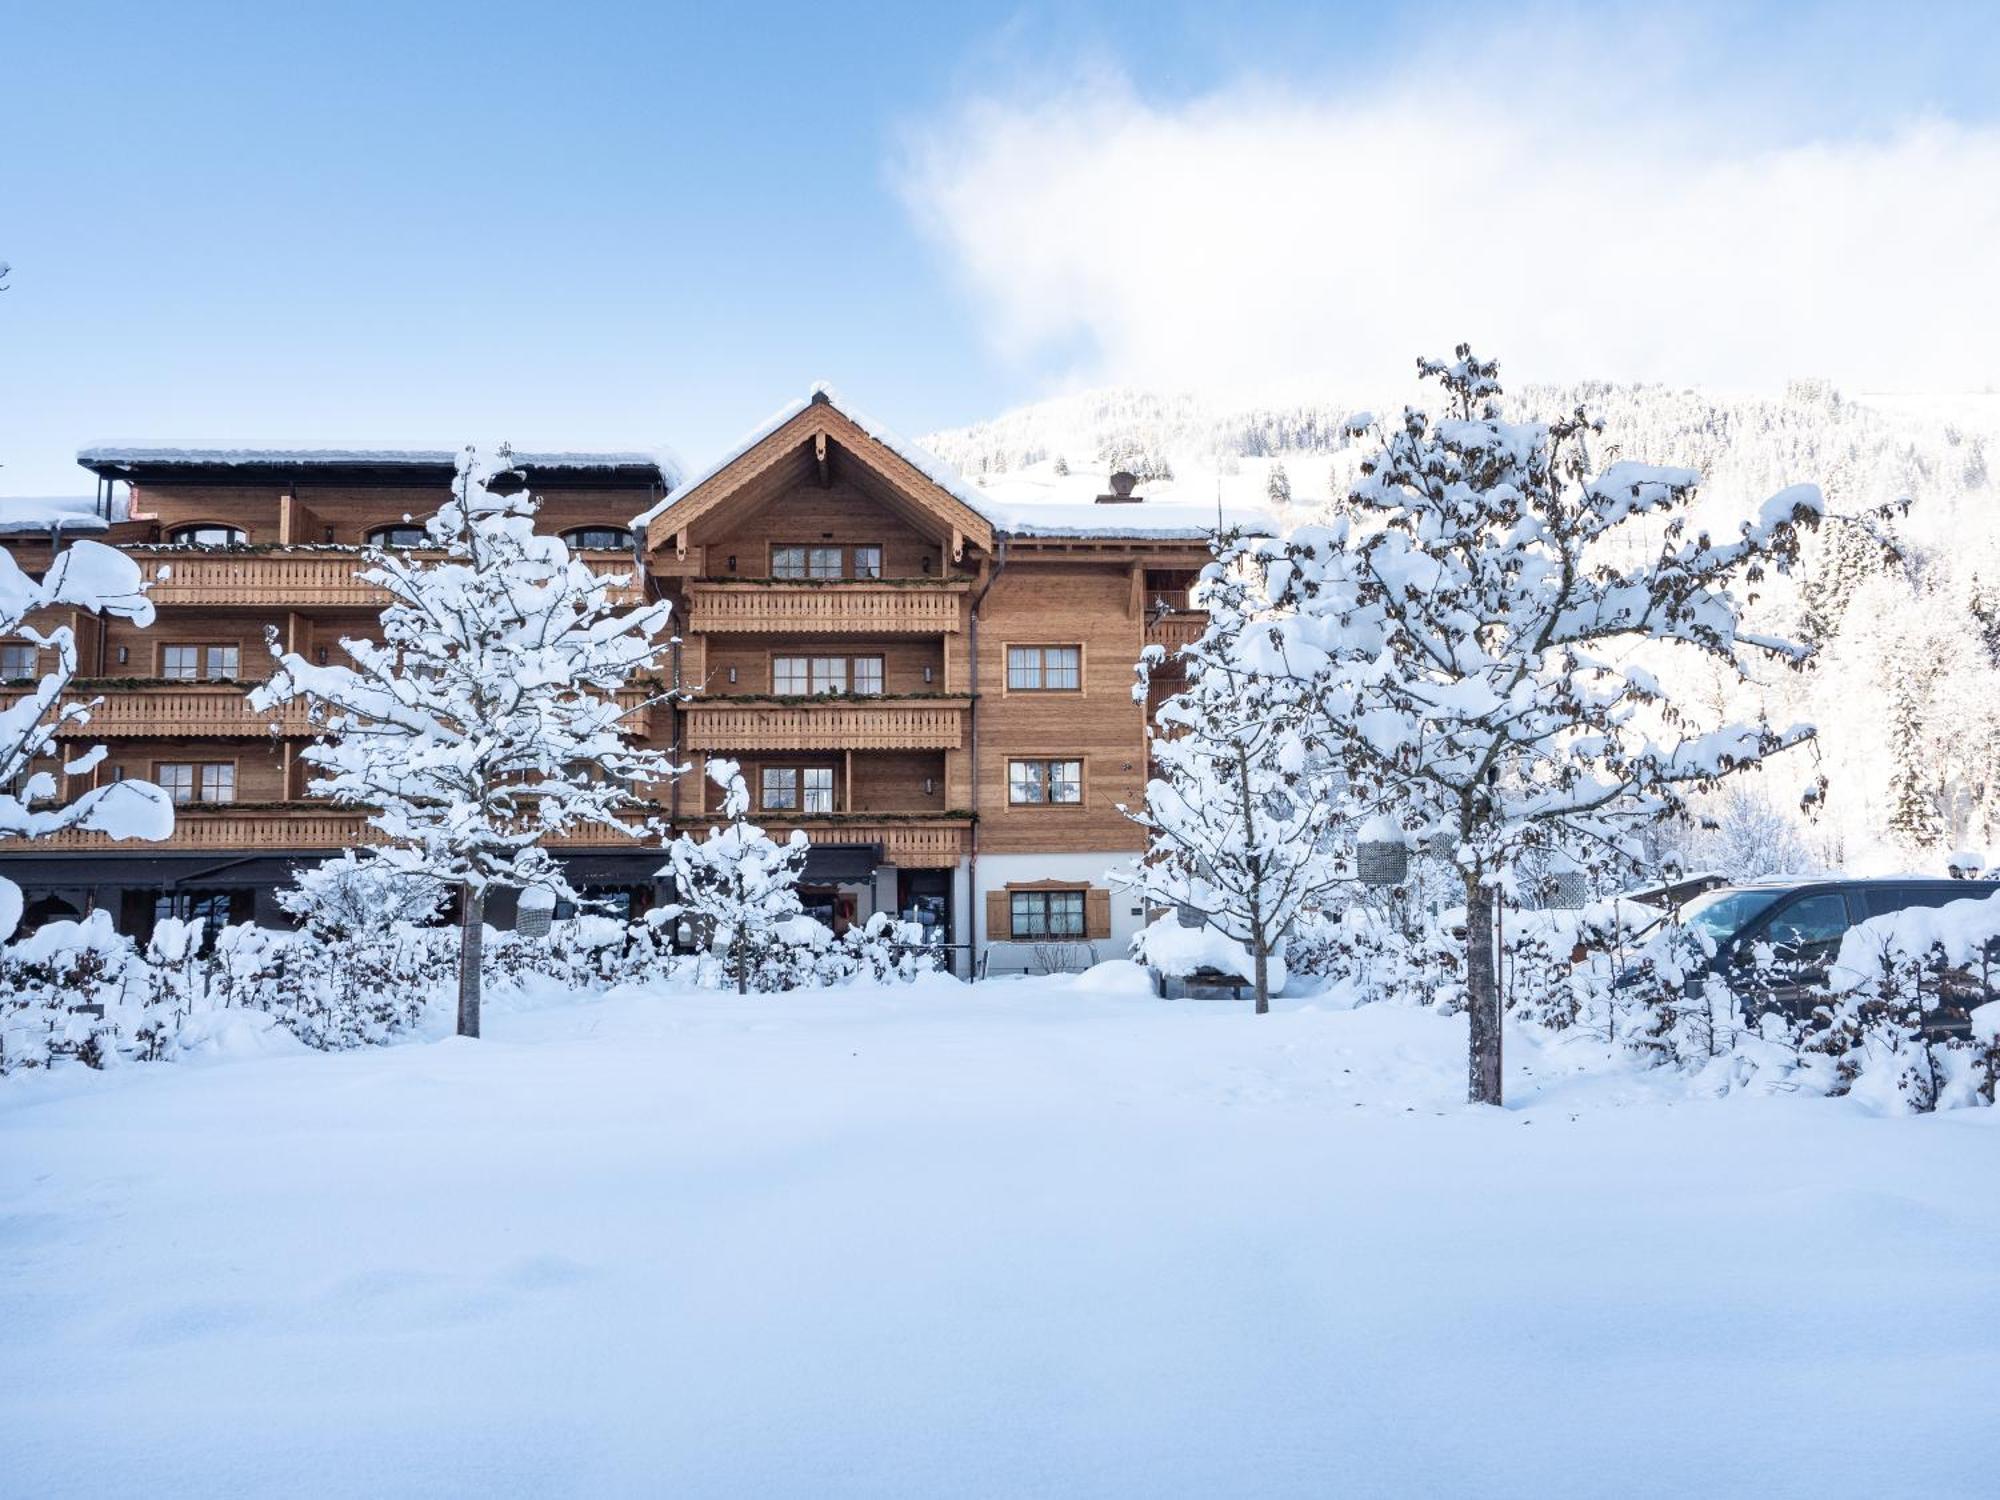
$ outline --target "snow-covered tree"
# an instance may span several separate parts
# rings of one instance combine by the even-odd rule
[[[1274,505],[1282,507],[1290,504],[1292,496],[1290,481],[1285,467],[1282,461],[1274,461],[1268,471],[1266,486],[1266,499]]]
[[[1936,851],[1945,838],[1945,831],[1931,786],[1934,767],[1926,755],[1925,735],[1914,686],[1906,679],[1892,683],[1889,722],[1889,747],[1892,763],[1887,831],[1898,847],[1913,856]]]
[[[748,818],[751,799],[737,762],[725,758],[708,761],[708,775],[723,791],[722,822],[700,840],[685,832],[669,844],[669,861],[660,873],[674,880],[677,900],[657,909],[662,922],[688,917],[707,947],[723,955],[738,992],[745,993],[758,956],[775,941],[781,926],[803,915],[796,887],[808,853],[805,832],[794,829],[788,842],[780,845]]]
[[[1811,648],[1743,629],[1737,583],[1756,585],[1770,567],[1788,571],[1824,507],[1817,488],[1795,485],[1773,496],[1727,540],[1688,524],[1697,473],[1622,461],[1594,473],[1585,446],[1602,428],[1581,411],[1551,423],[1502,420],[1496,366],[1460,347],[1454,362],[1419,361],[1419,373],[1443,384],[1449,411],[1436,419],[1415,408],[1379,428],[1383,447],[1364,464],[1344,517],[1248,548],[1241,562],[1261,569],[1273,612],[1244,638],[1246,665],[1313,683],[1319,744],[1414,834],[1453,846],[1465,898],[1470,1099],[1502,1101],[1500,1001],[1495,969],[1495,898],[1524,847],[1553,842],[1568,850],[1632,851],[1643,824],[1684,811],[1689,795],[1812,735],[1810,727],[1741,722],[1697,726],[1639,658],[1671,646],[1695,651],[1742,673],[1757,654],[1801,664]],[[1645,520],[1662,540],[1640,563],[1626,563],[1621,531]]]
[[[1198,915],[1203,925],[1243,948],[1251,961],[1256,1013],[1268,1013],[1271,990],[1285,984],[1284,949],[1296,921],[1341,880],[1333,839],[1341,821],[1342,798],[1307,746],[1308,720],[1295,683],[1250,669],[1241,643],[1256,611],[1247,574],[1211,563],[1196,590],[1196,604],[1210,613],[1203,635],[1178,654],[1187,683],[1157,708],[1151,749],[1156,768],[1142,808],[1122,810],[1148,833],[1148,854],[1118,877],[1146,902]],[[1134,696],[1145,702],[1148,678],[1165,664],[1163,648],[1147,648]]]
[[[302,756],[321,772],[309,789],[344,805],[366,806],[384,845],[374,857],[391,869],[431,877],[458,891],[460,901],[459,1034],[479,1035],[484,904],[490,887],[539,888],[574,898],[560,865],[543,845],[547,836],[587,825],[630,838],[650,830],[621,816],[642,803],[638,788],[676,774],[668,757],[623,735],[618,690],[659,667],[669,646],[667,602],[614,612],[608,597],[614,581],[574,558],[561,538],[534,532],[538,502],[520,481],[504,446],[492,466],[470,447],[461,456],[451,498],[426,527],[437,558],[372,549],[359,576],[389,593],[380,642],[354,638],[341,643],[354,665],[318,665],[271,642],[279,666],[251,700],[263,712],[295,699],[307,700],[322,736]],[[504,474],[516,483],[504,495],[491,486]]]
[[[163,790],[142,780],[124,780],[93,788],[66,804],[57,803],[62,788],[55,766],[66,776],[86,775],[105,758],[101,744],[60,761],[58,739],[73,727],[86,724],[99,699],[65,698],[79,666],[74,631],[66,624],[39,629],[29,622],[40,610],[79,609],[148,626],[155,615],[135,562],[98,541],[80,540],[59,551],[39,581],[22,570],[11,553],[0,548],[0,637],[15,638],[35,647],[44,668],[34,686],[0,708],[0,835],[32,839],[71,829],[101,832],[118,839],[163,840],[175,826],[171,801]],[[22,912],[22,895],[15,883],[0,876],[0,942],[15,932]]]

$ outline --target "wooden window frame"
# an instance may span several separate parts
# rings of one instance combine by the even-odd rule
[[[363,545],[410,550],[421,550],[434,548],[435,544],[430,541],[424,522],[398,518],[366,527],[360,533]],[[374,539],[381,533],[394,530],[409,530],[417,533],[420,540],[414,543],[400,543],[378,542]]]
[[[155,674],[161,681],[201,683],[239,683],[245,680],[242,673],[243,650],[241,641],[217,640],[197,641],[164,641],[157,643],[155,661]],[[194,677],[168,673],[166,661],[168,650],[194,650],[201,654]],[[207,653],[213,650],[235,650],[237,658],[237,669],[234,675],[227,677],[211,676],[207,670]]]
[[[770,542],[768,554],[769,577],[786,581],[814,582],[853,581],[860,578],[855,565],[855,550],[861,547],[873,548],[880,556],[879,571],[870,578],[860,581],[875,581],[887,577],[886,568],[888,549],[885,542],[785,542]],[[835,574],[817,574],[812,571],[812,557],[814,552],[836,551],[840,554],[839,569]],[[793,550],[803,551],[803,572],[795,575],[781,574],[778,570],[777,553]]]
[[[773,696],[871,698],[885,696],[887,692],[886,654],[881,651],[853,653],[787,648],[768,651],[766,680]],[[827,660],[844,661],[844,687],[837,691],[812,687],[812,663]],[[856,680],[855,663],[871,660],[880,664],[879,678],[883,686],[871,693],[858,692],[854,686]],[[780,661],[803,661],[806,665],[805,686],[798,688],[780,687],[777,666]]]
[[[230,806],[241,800],[240,764],[236,757],[196,760],[155,760],[150,764],[151,780],[165,790],[162,774],[167,767],[187,766],[193,770],[193,789],[195,794],[185,802],[175,801],[174,806]],[[208,778],[203,774],[207,770],[227,766],[230,772],[231,797],[226,801],[216,800],[201,794],[206,790]]]
[[[1000,678],[1003,695],[1082,695],[1087,679],[1087,645],[1081,642],[1010,642],[1004,644]],[[1074,650],[1077,654],[1077,682],[1075,687],[1015,687],[1012,680],[1012,654],[1016,651]],[[1039,663],[1039,674],[1046,679],[1047,665],[1045,656]]]
[[[166,544],[176,546],[238,546],[250,544],[251,538],[248,528],[231,522],[216,520],[187,520],[175,524],[166,530]],[[183,533],[207,529],[224,530],[235,533],[235,540],[226,542],[198,542],[181,539]]]
[[[846,568],[848,577],[859,581],[878,581],[886,577],[887,548],[884,542],[862,542],[847,544]],[[864,548],[872,549],[877,555],[877,565],[875,573],[868,575],[861,575],[856,554]]]
[[[1108,942],[1112,936],[1111,889],[1075,879],[1047,879],[1042,880],[1010,882],[1001,887],[988,889],[985,894],[987,938],[988,942]],[[1052,895],[1080,894],[1083,901],[1083,930],[1080,935],[1022,934],[1014,930],[1013,905],[1015,896]]]
[[[21,673],[15,673],[0,667],[0,680],[32,680],[40,678],[40,648],[29,642],[21,641],[0,642],[0,651],[26,651],[29,663],[28,669]]]
[[[587,523],[569,527],[560,533],[561,539],[573,549],[596,551],[628,551],[634,544],[635,538],[630,528],[606,523],[591,524]],[[624,541],[607,546],[589,545],[573,540],[577,535],[589,531],[615,531],[624,536]]]
[[[1006,760],[1005,785],[1008,809],[1036,811],[1081,809],[1088,805],[1089,783],[1086,756],[1080,753],[1058,753],[1032,756],[1009,755]],[[1047,767],[1053,763],[1076,763],[1078,795],[1076,801],[1055,801],[1046,797],[1039,801],[1017,801],[1012,794],[1013,783],[1012,768],[1017,764],[1037,764]],[[1043,784],[1045,792],[1050,782],[1045,770]]]
[[[788,760],[757,764],[757,808],[759,812],[795,816],[818,816],[841,811],[839,805],[841,789],[840,767],[835,762]],[[766,772],[793,772],[795,804],[790,807],[774,807],[765,802],[764,779]],[[829,799],[831,804],[825,813],[809,812],[806,806],[807,792],[805,776],[808,771],[825,771],[829,778]]]

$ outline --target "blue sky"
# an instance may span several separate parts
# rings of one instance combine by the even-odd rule
[[[903,431],[960,423],[1078,382],[1366,381],[1444,334],[1420,314],[1392,318],[1398,273],[1449,234],[1448,202],[1374,262],[1341,248],[1400,172],[1433,183],[1477,168],[1483,139],[1520,124],[1509,167],[1524,184],[1665,177],[1689,204],[1743,190],[1739,158],[1780,182],[1835,153],[1798,202],[1859,201],[1863,259],[1796,269],[1787,242],[1846,243],[1850,227],[1771,221],[1752,236],[1799,302],[1771,331],[1807,367],[1839,366],[1844,345],[1820,345],[1812,308],[1880,282],[1977,290],[1981,200],[2000,200],[1988,149],[2000,76],[2000,25],[1986,6],[1932,7],[1915,22],[1890,7],[1477,11],[1435,5],[1195,6],[61,5],[16,1],[0,31],[0,256],[14,265],[0,324],[0,494],[75,491],[74,448],[97,437],[356,438],[587,445],[667,440],[694,463],[822,376]],[[1515,343],[1538,372],[1757,382],[1777,368],[1746,346],[1707,357],[1672,306],[1624,341],[1599,339],[1594,304],[1554,330],[1524,274],[1469,277],[1450,315]],[[1964,323],[1927,302],[1859,337],[1852,379],[1921,383],[1923,352],[1896,327]],[[1687,256],[1671,243],[1590,294],[1625,305]],[[1603,185],[1587,203],[1537,200],[1537,218],[1606,224]],[[1968,334],[1937,366],[1942,383],[1977,382],[1980,358]],[[1926,234],[1881,238],[1935,199],[1965,199]],[[1653,233],[1638,202],[1591,255]],[[1962,259],[1926,264],[1940,239]]]

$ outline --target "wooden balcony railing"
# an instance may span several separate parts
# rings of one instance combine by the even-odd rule
[[[793,583],[736,583],[707,581],[689,584],[689,630],[699,633],[734,632],[852,634],[890,633],[921,634],[957,633],[961,628],[961,600],[969,586],[962,582],[888,584],[860,582]]]
[[[1205,611],[1186,611],[1163,616],[1151,621],[1146,627],[1145,644],[1163,646],[1171,653],[1197,640],[1207,628],[1209,616]]]
[[[304,703],[294,702],[267,714],[255,712],[248,701],[249,684],[163,681],[153,685],[94,688],[87,683],[73,685],[69,697],[75,700],[99,699],[86,722],[66,724],[58,733],[62,739],[87,741],[126,738],[217,738],[270,736],[274,723],[280,736],[307,737],[317,734]],[[619,692],[618,701],[627,714],[622,725],[625,732],[642,737],[649,734],[652,720],[651,689],[635,688]],[[21,700],[22,693],[0,693],[0,711]]]
[[[319,801],[237,808],[224,804],[184,804],[176,808],[175,832],[165,841],[115,840],[99,832],[66,831],[39,839],[0,838],[0,853],[119,852],[142,857],[151,852],[195,851],[236,853],[329,852],[371,844],[378,840],[363,811],[331,807]],[[786,839],[794,827],[803,829],[811,842],[821,844],[880,844],[885,861],[906,868],[953,868],[969,847],[969,819],[940,817],[905,820],[832,817],[762,823],[773,837]],[[643,836],[627,840],[602,828],[586,827],[547,840],[555,848],[629,849],[640,854],[660,846]],[[680,827],[699,836],[710,824],[697,818],[683,818]]]
[[[695,700],[685,705],[687,748],[698,751],[917,750],[946,750],[962,748],[970,700],[964,698],[872,701],[841,697],[806,703],[746,703],[726,697]]]
[[[293,549],[269,552],[190,549],[185,552],[160,551],[135,554],[144,578],[152,585],[148,595],[156,605],[237,605],[267,607],[381,607],[389,597],[383,591],[356,578],[357,571],[366,564],[358,552]],[[644,600],[643,580],[635,574],[632,557],[622,552],[590,551],[576,554],[597,574],[628,575],[625,583],[612,589],[609,602],[624,607]]]

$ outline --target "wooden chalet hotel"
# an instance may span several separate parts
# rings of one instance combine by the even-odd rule
[[[694,767],[654,793],[674,824],[699,829],[718,798],[700,768],[711,755],[740,760],[764,827],[805,829],[813,847],[804,882],[808,907],[837,925],[886,909],[934,923],[991,958],[995,971],[1021,965],[1027,942],[1071,938],[1114,952],[1138,925],[1139,911],[1105,881],[1142,843],[1117,806],[1141,801],[1147,768],[1146,713],[1132,698],[1133,666],[1146,643],[1179,644],[1201,627],[1185,603],[1217,516],[1212,508],[1147,502],[1122,474],[1103,496],[995,498],[815,392],[768,422],[723,462],[686,481],[649,454],[521,455],[542,519],[595,567],[630,577],[624,597],[672,599],[684,706],[654,705],[632,727]],[[104,700],[78,737],[110,747],[92,778],[147,777],[178,801],[176,834],[165,844],[120,843],[80,832],[0,848],[0,868],[25,888],[29,923],[105,907],[141,936],[162,915],[282,922],[273,894],[298,866],[367,840],[364,814],[308,798],[302,714],[270,720],[249,709],[243,684],[270,673],[266,627],[308,658],[337,659],[342,639],[371,633],[382,600],[354,577],[360,544],[413,545],[449,490],[450,451],[232,450],[132,446],[85,450],[79,461],[99,478],[95,513],[0,516],[0,539],[35,571],[64,536],[86,532],[129,551],[153,581],[154,626],[75,619],[84,672],[75,692]],[[580,887],[636,911],[661,898],[658,846],[605,842],[601,834],[560,849]],[[0,643],[0,679],[34,676],[33,647]]]

